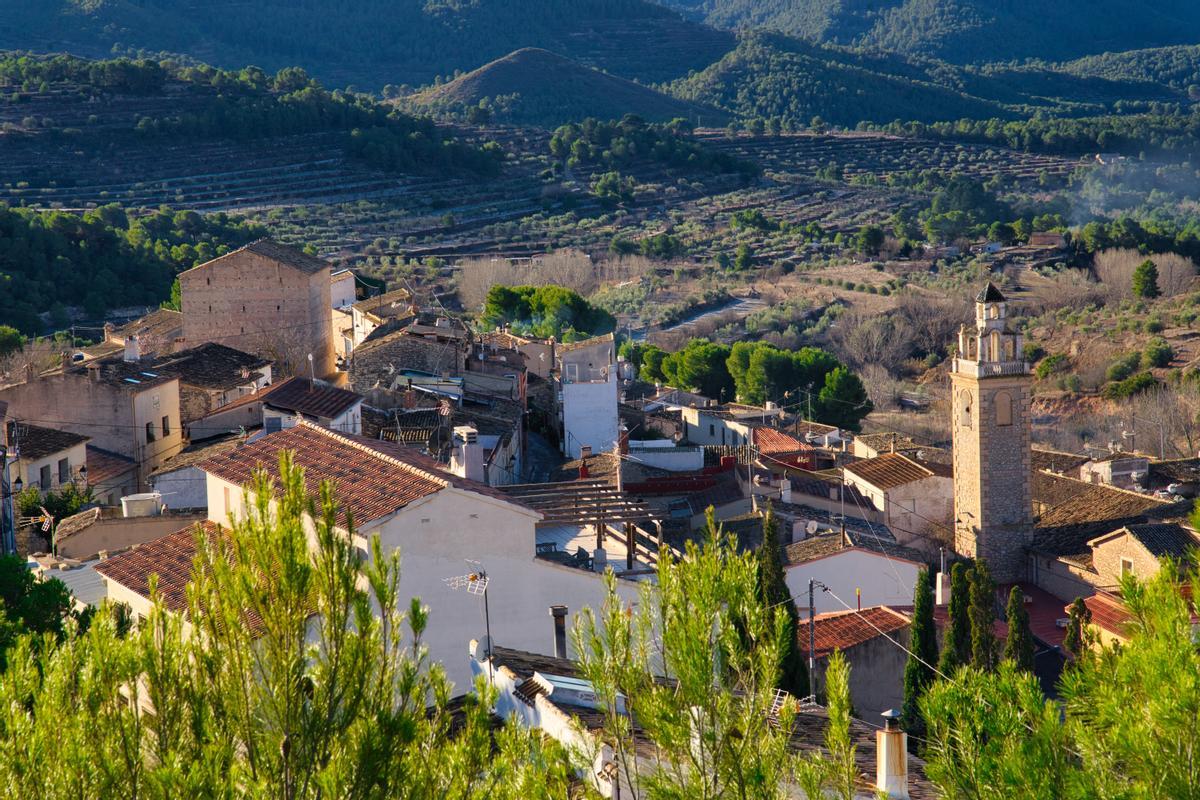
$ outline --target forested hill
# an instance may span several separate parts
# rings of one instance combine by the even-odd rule
[[[378,90],[388,84],[421,86],[458,71],[469,71],[524,46],[541,46],[621,76],[646,81],[667,81],[712,63],[734,45],[730,34],[684,20],[675,12],[644,0],[300,0],[29,0],[0,3],[0,48],[64,52],[101,57],[130,50],[179,53],[228,69],[253,64],[272,71],[299,63],[326,85]]]
[[[1017,118],[1041,112],[1063,116],[1156,110],[1156,105],[1188,105],[1188,92],[1165,83],[1121,79],[1119,69],[1095,65],[1089,70],[1082,61],[1067,65],[961,67],[930,59],[817,44],[777,34],[743,33],[736,49],[706,69],[670,84],[669,91],[679,98],[720,107],[742,118],[774,119],[786,124],[807,124],[815,116],[832,123],[852,127],[863,121],[886,123],[897,119],[927,122],[964,118]]]
[[[666,4],[682,9],[714,25],[728,28],[765,27],[818,42],[870,47],[938,58],[957,63],[981,63],[1030,58],[1058,61],[1104,52],[1194,43],[1200,24],[1200,3],[1190,0],[1054,0],[1048,3],[1036,0],[664,0]]]
[[[677,99],[631,81],[601,72],[541,48],[523,48],[456,79],[416,95],[410,102],[418,109],[465,113],[469,119],[484,119],[552,127],[590,117],[601,119],[618,119],[629,113],[652,122],[666,122],[678,117],[709,125],[723,125],[730,119],[727,114],[712,107]]]

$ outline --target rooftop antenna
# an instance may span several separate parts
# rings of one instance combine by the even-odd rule
[[[488,659],[489,681],[494,679],[492,662],[493,648],[490,630],[490,617],[487,591],[489,583],[489,578],[487,572],[478,561],[467,559],[466,563],[474,568],[471,571],[463,575],[443,579],[444,583],[452,590],[464,589],[468,594],[482,596],[483,600],[485,621],[486,647],[486,654]]]
[[[315,385],[315,371],[313,354],[311,352],[307,354],[307,358],[310,368],[310,376],[311,380],[310,387],[310,392]]]

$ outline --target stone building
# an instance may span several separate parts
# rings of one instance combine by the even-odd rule
[[[282,374],[309,373],[309,355],[316,377],[331,375],[336,370],[332,336],[330,264],[300,251],[264,238],[180,274],[184,339],[189,347],[213,341],[272,359]]]
[[[1032,528],[1030,415],[1032,376],[1022,354],[1022,334],[1008,330],[1005,296],[990,282],[976,298],[975,326],[960,328],[958,351],[951,368],[955,551],[964,556],[985,558],[998,582],[1020,581],[1025,571],[1025,549],[1031,542]]]

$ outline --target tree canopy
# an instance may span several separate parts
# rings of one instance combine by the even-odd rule
[[[561,341],[572,341],[612,332],[616,325],[616,320],[609,312],[592,304],[573,291],[557,285],[533,286],[508,286],[496,284],[487,292],[481,320],[488,326],[509,325],[518,332],[546,338],[554,337]]]

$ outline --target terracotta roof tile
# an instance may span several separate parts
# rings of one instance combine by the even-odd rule
[[[321,418],[335,418],[363,399],[362,395],[343,389],[313,381],[308,378],[296,376],[277,384],[267,396],[265,402],[271,407]]]
[[[88,444],[86,450],[86,461],[88,469],[88,483],[93,486],[101,486],[108,481],[126,474],[137,468],[136,462],[129,458]]]
[[[299,249],[279,243],[268,238],[264,238],[251,243],[240,249],[256,253],[278,261],[308,274],[314,274],[326,269],[331,269],[331,264],[323,259],[311,256]]]
[[[35,461],[69,449],[79,444],[89,441],[90,437],[62,430],[17,422],[12,429],[13,443],[18,445],[20,458],[27,461]]]
[[[752,433],[755,446],[764,454],[792,453],[812,450],[812,446],[797,439],[793,436],[777,429],[766,427],[755,427]]]
[[[873,486],[884,491],[937,475],[949,477],[949,471],[944,465],[919,463],[899,453],[885,453],[874,458],[847,464],[843,469]]]
[[[1032,548],[1040,552],[1074,560],[1086,566],[1091,566],[1091,551],[1088,543],[1091,539],[1130,524],[1183,518],[1190,512],[1192,504],[1190,500],[1173,503],[1160,500],[1153,497],[1109,486],[1075,481],[1069,484],[1063,484],[1067,479],[1042,473],[1039,482],[1065,486],[1074,492],[1067,499],[1043,512],[1036,522]]]
[[[199,464],[201,469],[224,480],[241,485],[249,484],[257,470],[264,469],[277,476],[279,453],[284,450],[294,451],[294,464],[305,469],[306,489],[315,497],[323,480],[332,481],[335,496],[344,511],[352,514],[357,524],[368,523],[393,513],[415,501],[452,487],[501,500],[510,505],[529,507],[488,486],[464,479],[444,471],[436,461],[403,445],[335,432],[302,421],[297,426],[262,437]]]
[[[861,611],[839,611],[817,614],[814,619],[815,657],[822,658],[831,654],[835,649],[844,651],[884,634],[890,634],[909,626],[910,620],[906,615],[885,606],[867,607]],[[808,655],[809,647],[808,627],[805,622],[799,644],[800,651]]]
[[[228,534],[216,523],[206,520],[138,546],[99,562],[94,569],[106,578],[149,599],[149,583],[151,575],[158,575],[158,590],[167,609],[182,614],[187,608],[186,587],[191,580],[196,548],[195,536],[197,528],[211,538]]]

